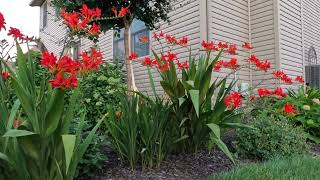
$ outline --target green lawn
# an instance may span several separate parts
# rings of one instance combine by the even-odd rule
[[[270,161],[262,164],[254,164],[246,166],[239,167],[235,169],[228,172],[223,173],[207,178],[210,180],[279,180],[320,180],[320,157],[314,157],[306,156],[304,157],[297,157],[289,159],[277,160]]]

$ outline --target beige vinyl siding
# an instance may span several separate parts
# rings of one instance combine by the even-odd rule
[[[276,35],[275,26],[276,20],[275,22],[276,15],[274,11],[275,6],[274,1],[270,0],[251,0],[250,4],[251,14],[250,18],[251,26],[251,41],[253,48],[252,53],[262,59],[271,61],[272,67],[270,71],[266,73],[259,71],[252,71],[253,85],[261,84],[261,86],[270,86],[273,82],[271,73],[277,67],[276,50]]]
[[[293,77],[303,75],[303,69],[304,71],[303,62],[303,50],[302,45],[303,41],[302,36],[302,26],[301,9],[301,5],[300,1],[295,0],[291,1],[284,0],[280,0],[279,5],[279,13],[280,13],[279,17],[280,21],[279,25],[280,39],[280,54],[281,60],[280,69],[287,73],[289,76]],[[285,87],[289,87],[288,85],[282,85]],[[293,87],[295,86],[290,86]]]
[[[301,0],[303,9],[302,10],[303,27],[304,29],[303,33],[304,47],[303,45],[304,51],[304,57],[305,61],[307,61],[309,49],[312,45],[314,47],[317,55],[318,64],[320,64],[320,1],[318,0],[314,1],[306,0]]]
[[[209,41],[214,41],[216,44],[220,41],[224,42],[228,42],[233,44],[237,44],[239,50],[237,56],[231,56],[226,55],[221,58],[223,60],[228,60],[232,57],[234,57],[238,59],[239,64],[243,64],[246,63],[245,60],[249,56],[249,52],[241,51],[243,42],[249,42],[249,17],[248,0],[235,0],[231,1],[227,0],[210,0],[208,4],[208,23]],[[242,82],[249,82],[249,73],[248,69],[242,69],[241,71],[237,72],[236,79]],[[220,73],[216,73],[217,76],[224,76],[231,71],[224,70]]]
[[[39,33],[41,41],[42,41],[48,50],[49,51],[55,53],[57,56],[61,53],[63,46],[67,30],[64,24],[56,16],[55,8],[50,5],[50,1],[49,0],[40,7],[40,33]],[[48,20],[47,21],[47,26],[43,27],[43,18],[44,4],[48,4],[47,5],[47,11],[48,9],[47,16]]]
[[[189,43],[194,53],[198,52],[200,47],[200,21],[199,14],[200,10],[199,3],[200,0],[191,0],[187,1],[183,0],[178,0],[174,2],[173,7],[174,10],[169,13],[170,20],[170,24],[163,22],[159,24],[160,29],[153,32],[159,33],[161,31],[175,36],[179,39],[185,36],[189,38]],[[142,58],[133,63],[136,83],[136,85],[139,91],[146,92],[152,96],[152,92],[146,67],[142,66],[140,62],[144,59]],[[186,61],[188,54],[188,50],[179,46],[175,46],[171,52],[178,53],[179,60]],[[152,70],[156,85],[156,90],[158,94],[163,94],[163,91],[160,85],[160,78],[158,74],[155,70]],[[161,52],[161,46],[157,41],[152,41],[152,46],[156,52]]]

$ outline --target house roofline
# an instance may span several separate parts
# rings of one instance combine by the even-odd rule
[[[29,4],[29,6],[35,7],[36,6],[40,6],[46,1],[44,0],[32,0]]]

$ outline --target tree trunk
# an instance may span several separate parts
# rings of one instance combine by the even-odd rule
[[[135,90],[135,85],[133,69],[132,62],[131,60],[128,60],[128,57],[130,53],[130,43],[129,38],[130,23],[127,21],[125,21],[124,34],[124,38],[125,56],[125,61],[127,72],[127,83],[128,91],[132,91]]]

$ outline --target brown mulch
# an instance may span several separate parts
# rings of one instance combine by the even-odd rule
[[[233,167],[232,163],[220,150],[215,150],[209,154],[206,150],[196,154],[185,154],[171,155],[163,162],[159,168],[153,169],[143,170],[139,168],[133,172],[128,165],[124,165],[117,157],[112,151],[108,150],[107,154],[109,158],[104,167],[104,171],[100,172],[94,177],[85,177],[77,179],[79,180],[160,180],[164,179],[173,180],[193,180],[204,179],[210,175],[223,171],[228,170]]]

